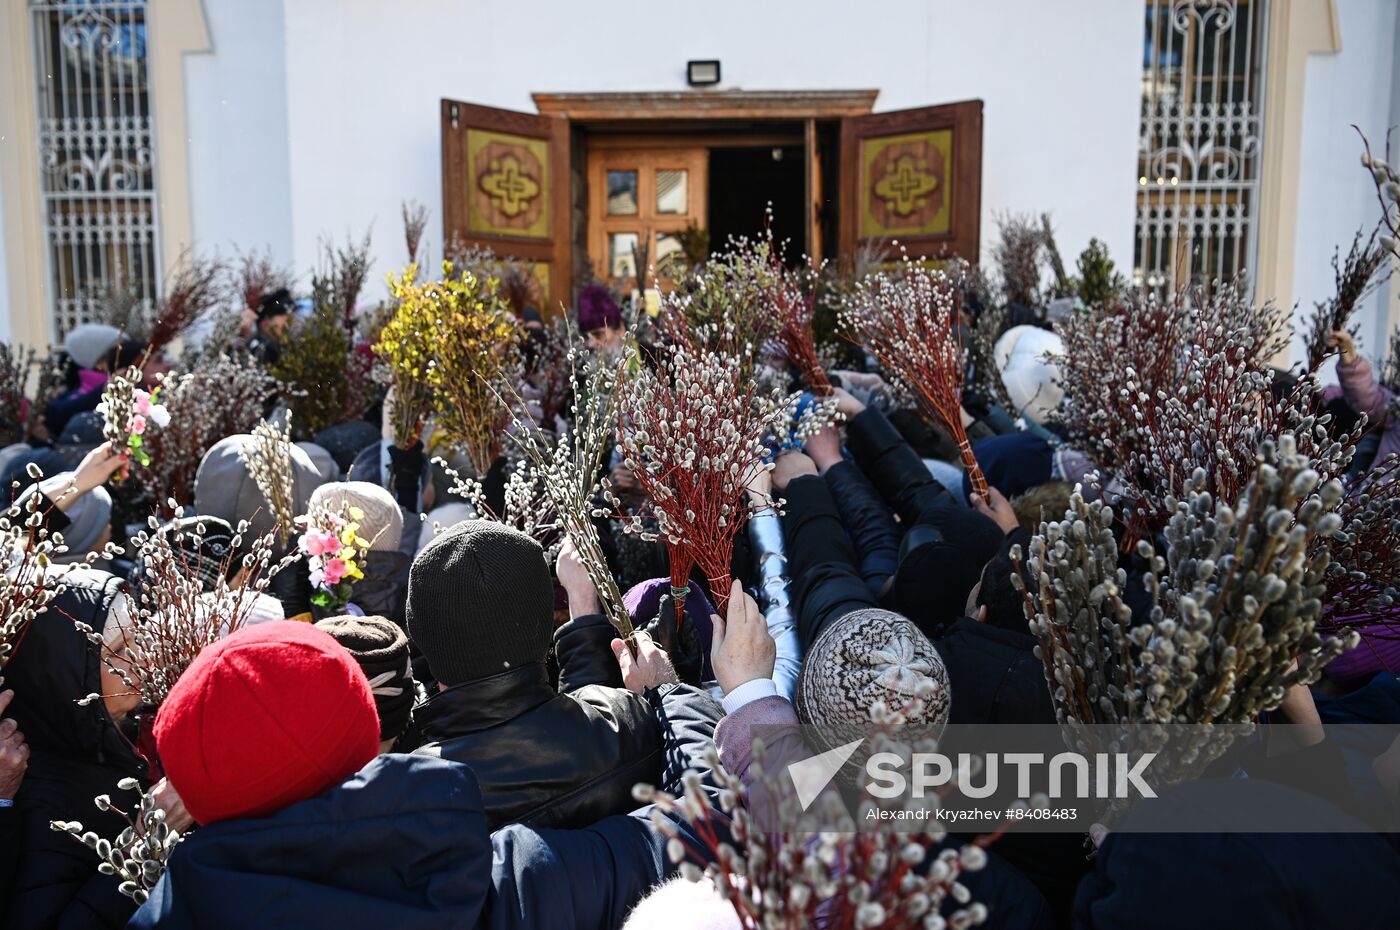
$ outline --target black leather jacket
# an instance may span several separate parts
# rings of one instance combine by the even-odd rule
[[[602,617],[572,620],[555,635],[563,694],[554,690],[544,661],[521,666],[488,678],[462,684],[436,694],[414,712],[425,743],[417,752],[469,764],[478,778],[490,830],[515,822],[538,828],[582,828],[606,816],[630,811],[637,806],[630,793],[637,782],[658,783],[664,761],[663,736],[656,712],[646,699],[623,689],[596,683],[605,673],[604,654],[615,671],[616,663],[602,637],[612,638],[611,628]],[[570,636],[584,626],[587,635]]]

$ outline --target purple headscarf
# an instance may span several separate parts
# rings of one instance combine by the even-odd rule
[[[577,304],[577,321],[580,332],[586,334],[606,327],[617,328],[622,327],[622,312],[606,287],[596,283],[584,287],[579,294]]]
[[[708,681],[714,677],[710,662],[710,654],[713,630],[710,617],[718,612],[709,599],[696,583],[691,582],[686,600],[686,622],[693,622],[701,651],[702,663],[702,680]],[[639,583],[628,590],[623,597],[624,606],[636,627],[643,628],[657,615],[661,598],[671,592],[670,578],[656,578]]]
[[[1364,625],[1359,628],[1362,635],[1362,642],[1352,649],[1345,651],[1325,667],[1325,673],[1329,678],[1345,684],[1358,684],[1363,683],[1382,671],[1395,672],[1400,669],[1400,642],[1381,635],[1367,636],[1369,628]],[[1383,624],[1377,623],[1375,627],[1380,628]]]

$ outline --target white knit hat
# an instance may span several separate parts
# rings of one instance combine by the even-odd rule
[[[358,535],[371,542],[370,551],[383,552],[397,551],[402,537],[403,525],[403,514],[393,496],[379,485],[362,481],[327,483],[312,493],[307,510],[308,514],[322,507],[337,512],[342,512],[346,506],[354,506],[363,512]]]
[[[1020,325],[1007,330],[997,341],[994,348],[994,357],[1004,385],[1017,414],[1042,426],[1063,400],[1064,391],[1059,382],[1059,372],[1056,360],[1064,354],[1063,342],[1054,332],[1030,325]]]
[[[83,368],[92,369],[112,347],[121,340],[121,332],[113,326],[95,323],[85,323],[76,327],[67,334],[64,341],[64,350],[76,364]]]

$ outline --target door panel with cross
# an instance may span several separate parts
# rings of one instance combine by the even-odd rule
[[[569,193],[569,123],[566,118],[534,115],[445,99],[441,100],[444,246],[449,251],[458,247],[488,247],[499,255],[521,260],[531,268],[539,286],[539,297],[546,312],[572,304]],[[438,269],[425,269],[424,274],[435,274]]]
[[[946,105],[843,118],[841,144],[840,251],[851,255],[863,244],[897,240],[914,257],[957,256],[976,263],[980,237],[980,209],[982,102],[975,100]]]

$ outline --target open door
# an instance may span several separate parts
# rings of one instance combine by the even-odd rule
[[[445,99],[441,100],[444,244],[490,247],[495,253],[528,262],[537,277],[546,305],[540,309],[548,315],[572,304],[571,281],[569,126],[567,118],[535,115]]]
[[[914,257],[957,256],[976,263],[979,249],[982,128],[982,100],[843,118],[841,132],[840,250],[843,255],[852,255],[865,242],[897,240]]]

